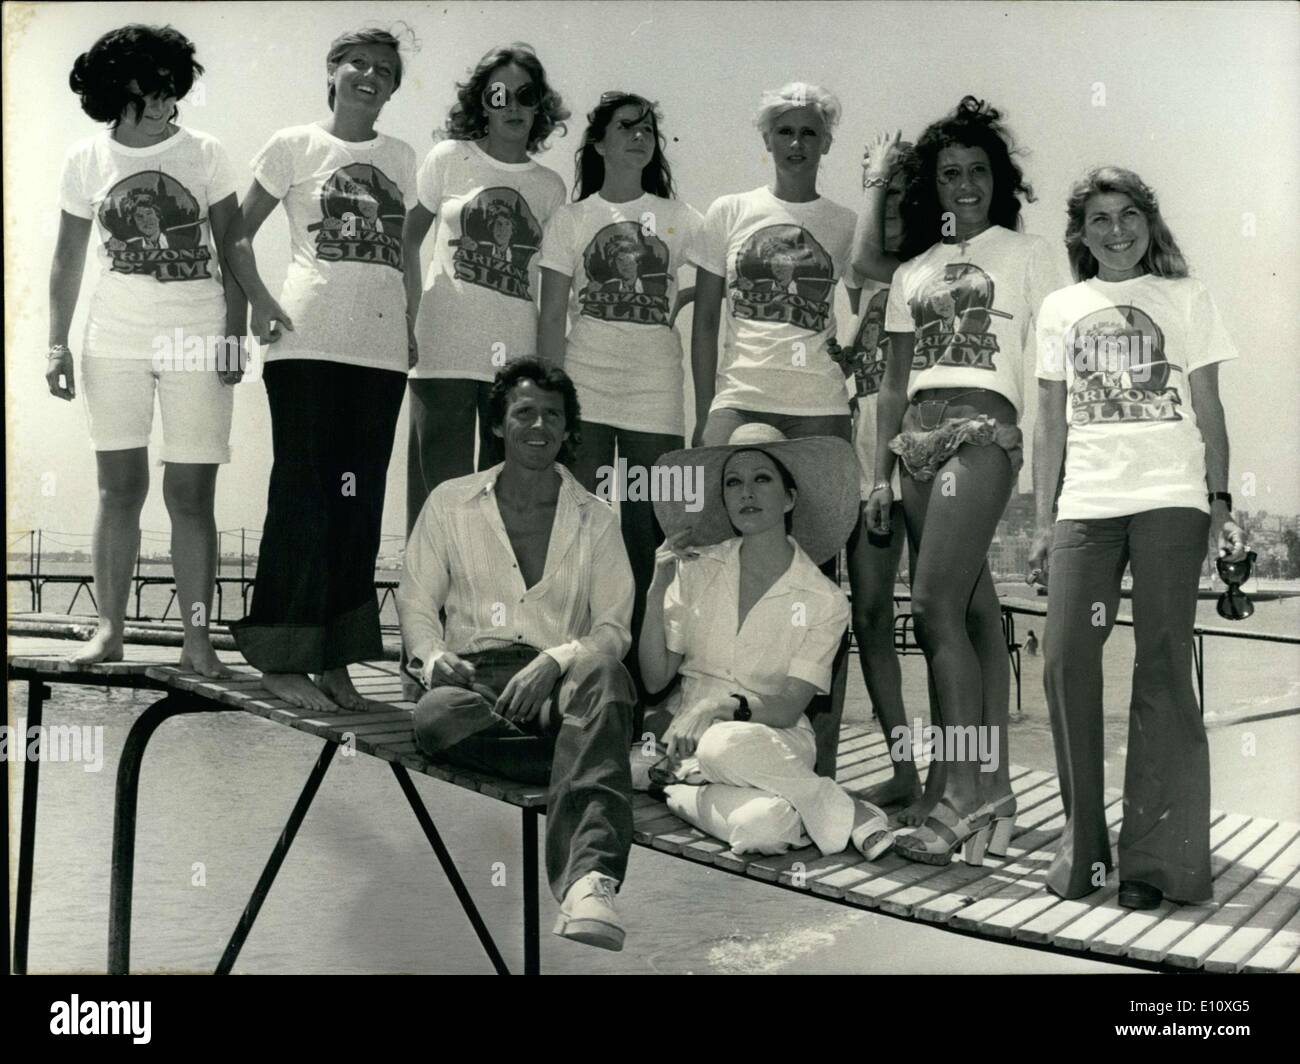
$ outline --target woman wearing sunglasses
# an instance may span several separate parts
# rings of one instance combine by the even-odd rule
[[[387,29],[364,29],[337,37],[326,55],[328,118],[277,131],[252,161],[253,179],[227,256],[250,301],[253,331],[265,346],[263,374],[271,416],[273,462],[252,604],[248,616],[230,627],[239,648],[273,694],[300,708],[367,707],[348,676],[347,664],[383,657],[373,573],[380,545],[387,470],[413,348],[406,271],[415,271],[415,253],[402,245],[403,217],[415,202],[415,153],[408,144],[375,129],[381,111],[402,82],[401,40]],[[251,240],[281,202],[288,221],[292,256],[278,304],[258,276]]]
[[[1206,736],[1192,683],[1193,633],[1207,535],[1228,567],[1246,558],[1244,535],[1232,519],[1228,486],[1229,444],[1218,388],[1219,365],[1238,355],[1209,293],[1188,271],[1185,259],[1160,212],[1154,191],[1131,171],[1109,165],[1093,170],[1075,185],[1068,200],[1066,243],[1077,284],[1053,293],[1042,304],[1038,325],[1039,404],[1034,465],[1039,530],[1030,557],[1030,582],[1049,583],[1044,676],[1067,820],[1060,848],[1047,874],[1048,889],[1065,898],[1077,898],[1103,886],[1112,861],[1106,817],[1102,655],[1119,604],[1122,575],[1131,566],[1135,647],[1119,858],[1119,905],[1133,909],[1154,909],[1164,900],[1196,904],[1211,899],[1209,754]],[[1066,467],[1054,526],[1052,515],[1064,451]]]
[[[679,298],[678,274],[702,216],[692,207],[674,198],[671,171],[664,153],[656,104],[630,92],[606,92],[589,115],[581,147],[576,152],[575,203],[558,208],[547,225],[542,257],[539,354],[563,366],[577,388],[583,409],[583,438],[573,473],[588,490],[608,496],[612,485],[631,484],[631,477],[646,473],[663,452],[680,449],[684,441],[684,379],[680,338],[672,328],[673,307]],[[636,581],[632,636],[638,638],[656,549],[662,538],[650,499],[620,497],[621,531]],[[629,481],[613,476],[624,462]]]
[[[834,291],[847,266],[854,229],[854,212],[818,194],[817,175],[841,112],[839,99],[822,87],[795,81],[776,91],[765,92],[755,121],[775,167],[772,185],[719,198],[709,209],[690,257],[697,270],[691,348],[695,401],[695,443],[724,444],[739,425],[758,420],[778,428],[788,437],[828,435],[850,440],[851,422],[843,375],[831,356],[836,329]],[[726,333],[719,364],[718,332],[724,295],[726,299]]]
[[[563,179],[531,158],[570,114],[549,84],[542,64],[530,46],[518,43],[489,50],[458,90],[446,122],[447,139],[433,146],[418,172],[419,203],[408,213],[405,234],[409,246],[418,248],[436,222],[430,286],[421,293],[419,275],[412,276],[419,360],[410,374],[410,427],[408,461],[407,528],[411,529],[429,493],[443,481],[473,473],[477,423],[478,469],[485,469],[501,460],[500,443],[491,433],[488,401],[495,374],[508,360],[537,353],[537,258],[546,221],[566,197]]]

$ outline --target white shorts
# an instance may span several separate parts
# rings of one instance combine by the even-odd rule
[[[147,447],[151,438],[155,390],[161,410],[163,442],[160,458],[164,462],[203,464],[223,464],[229,462],[234,386],[222,384],[214,369],[156,369],[152,359],[82,357],[78,382],[84,396],[92,444],[96,451],[111,451]]]

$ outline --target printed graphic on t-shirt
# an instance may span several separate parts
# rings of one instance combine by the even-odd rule
[[[759,321],[787,323],[812,332],[820,332],[829,325],[832,293],[835,281],[831,257],[808,231],[796,225],[776,225],[760,229],[749,237],[737,253],[735,275],[731,283],[730,302],[734,317]]]
[[[100,205],[98,218],[102,227],[109,234],[105,247],[111,261],[111,270],[118,273],[150,275],[160,282],[186,281],[209,279],[211,253],[203,239],[199,202],[179,181],[160,171],[144,171],[127,177],[112,188]]]
[[[379,264],[401,271],[403,267],[401,235],[405,214],[403,196],[398,186],[379,169],[371,164],[355,162],[337,170],[325,181],[321,191],[322,222],[308,226],[308,231],[316,233],[316,255],[321,260]]]
[[[638,222],[625,221],[606,226],[595,235],[584,251],[583,260],[588,282],[578,294],[582,314],[599,320],[651,325],[667,325],[669,314],[669,248],[657,236],[647,233]]]
[[[1141,309],[1125,304],[1090,312],[1067,330],[1064,349],[1076,372],[1071,387],[1072,424],[1080,426],[1102,423],[1183,420],[1177,408],[1181,405],[1181,394],[1170,382],[1172,373],[1182,373],[1182,368],[1166,361],[1163,334],[1156,322]]]
[[[480,192],[461,211],[461,238],[451,240],[455,274],[458,279],[516,298],[532,301],[528,266],[541,245],[542,229],[523,196],[513,188],[493,187]]]
[[[854,373],[856,394],[859,398],[877,394],[885,371],[888,343],[884,328],[884,322],[889,289],[885,288],[873,293],[861,317],[861,321],[850,352]]]
[[[996,336],[990,330],[992,316],[1011,319],[1014,315],[994,309],[994,283],[986,272],[974,264],[955,262],[944,265],[942,274],[933,273],[910,303],[915,329],[912,371],[921,371],[940,365],[996,371],[994,356],[999,350]]]

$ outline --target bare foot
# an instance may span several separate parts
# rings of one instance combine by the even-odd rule
[[[896,816],[900,824],[911,826],[919,826],[925,821],[944,794],[946,787],[946,767],[942,761],[932,761],[928,770],[923,794],[914,800]]]
[[[65,660],[70,663],[81,665],[109,662],[123,661],[124,652],[122,635],[101,625],[84,648],[68,656]]]
[[[919,779],[914,773],[911,776],[895,775],[888,780],[877,784],[860,793],[860,798],[876,806],[886,806],[905,802],[911,804],[921,800],[922,790]]]
[[[371,707],[353,685],[346,667],[327,670],[316,680],[316,685],[337,704],[346,709],[356,711],[366,711]]]
[[[210,643],[207,639],[198,639],[184,646],[179,662],[179,667],[211,679],[228,679],[234,677],[232,671],[220,661]]]
[[[339,706],[334,702],[304,674],[274,673],[263,673],[261,679],[262,686],[274,696],[290,704],[303,709],[323,711],[337,710]]]

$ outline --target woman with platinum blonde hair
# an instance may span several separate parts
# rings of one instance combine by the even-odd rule
[[[774,163],[774,178],[768,186],[719,198],[710,207],[690,257],[698,269],[691,349],[696,402],[695,444],[722,445],[743,424],[762,421],[792,438],[827,435],[849,441],[851,423],[843,374],[836,364],[834,291],[848,264],[855,223],[854,212],[817,194],[817,177],[822,158],[829,151],[842,108],[837,97],[821,86],[793,81],[779,90],[764,92],[754,122]],[[726,328],[720,364],[717,339],[724,295]]]

